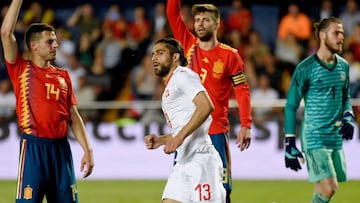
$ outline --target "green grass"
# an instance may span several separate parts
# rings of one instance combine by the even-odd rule
[[[82,180],[78,182],[79,199],[81,203],[159,203],[164,185],[166,180],[145,180],[141,181],[127,180],[108,180],[104,181],[96,180]],[[234,186],[232,197],[232,203],[309,203],[312,193],[313,186],[309,183],[305,181],[279,181],[277,180],[271,181],[236,180],[233,182]],[[359,191],[360,185],[360,181],[350,181],[345,183],[341,183],[337,192],[331,203],[355,203],[360,202],[360,195]],[[16,184],[15,181],[0,181],[0,203],[9,203],[14,202],[14,196]]]

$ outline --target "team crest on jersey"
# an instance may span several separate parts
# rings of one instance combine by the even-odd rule
[[[219,60],[219,61],[214,62],[213,69],[213,77],[216,78],[220,78],[222,75],[224,71],[224,63]]]
[[[33,190],[28,184],[27,187],[24,188],[24,199],[28,200],[32,199]]]

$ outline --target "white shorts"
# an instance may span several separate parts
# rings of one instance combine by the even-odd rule
[[[178,162],[174,167],[169,177],[163,193],[162,199],[170,199],[182,202],[183,203],[195,203],[199,202],[204,203],[224,203],[226,193],[222,183],[223,177],[223,169],[220,157],[214,147],[212,146],[205,152],[197,152],[189,162],[183,163]]]

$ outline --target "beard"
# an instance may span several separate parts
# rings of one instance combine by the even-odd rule
[[[338,44],[335,44],[335,45],[331,43],[330,44],[328,40],[325,40],[325,45],[327,48],[331,53],[335,53],[339,54],[343,51],[342,44],[339,48]]]
[[[154,73],[155,71],[155,75],[161,77],[165,77],[170,71],[171,64],[167,64],[165,65],[160,65],[159,68],[155,68]]]
[[[202,41],[206,41],[204,42],[211,41],[209,40],[213,37],[213,33],[209,31],[206,31],[205,34],[198,34],[198,32],[195,32],[196,36]]]

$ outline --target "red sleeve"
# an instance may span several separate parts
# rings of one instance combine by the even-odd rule
[[[244,83],[234,87],[235,96],[238,103],[239,114],[241,125],[246,127],[251,128],[252,116],[251,117],[250,91],[249,87],[247,83]]]
[[[183,21],[181,14],[181,7],[180,0],[168,0],[167,3],[167,15],[169,23],[175,39],[177,39],[182,45],[186,53],[189,49],[196,41],[196,37],[189,31],[187,27]]]
[[[238,84],[233,83],[234,85],[234,91],[236,99],[238,104],[239,116],[241,124],[241,125],[246,127],[251,128],[252,117],[251,110],[251,105],[250,88],[247,82],[246,83],[245,72],[244,63],[239,54],[237,52],[233,55],[235,55],[233,63],[233,68],[232,77],[236,76],[237,80],[243,81],[242,83]]]
[[[69,101],[68,99],[69,108],[74,105],[77,105],[77,100],[74,92],[72,86],[72,84],[68,71],[64,70],[65,72],[65,77],[67,81],[69,88],[68,87],[69,91]]]

